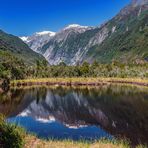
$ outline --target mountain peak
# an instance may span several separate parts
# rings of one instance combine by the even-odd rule
[[[50,36],[54,36],[55,34],[55,32],[47,31],[43,31],[41,32],[37,32],[34,34],[39,35],[48,35],[49,33]]]
[[[133,6],[136,6],[148,4],[148,0],[132,0],[131,3]]]
[[[70,24],[72,25],[68,25],[65,29],[76,28],[88,28],[88,26],[82,26],[78,24]]]

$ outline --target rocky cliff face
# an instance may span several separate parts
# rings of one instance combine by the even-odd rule
[[[146,37],[148,32],[148,0],[132,0],[130,4],[121,10],[114,18],[103,24],[99,27],[92,27],[82,26],[74,24],[75,25],[70,25],[58,32],[53,36],[48,38],[42,35],[41,38],[36,38],[31,37],[29,42],[25,42],[34,50],[42,54],[48,61],[52,65],[58,64],[62,61],[69,65],[75,65],[84,61],[87,61],[91,63],[95,60],[102,62],[110,62],[113,60],[117,60],[125,62],[133,61],[139,59],[145,60],[148,59],[148,50],[147,46],[148,38]]]
[[[54,38],[49,41],[42,49],[43,54],[49,62],[51,64],[58,64],[63,61],[68,64],[70,65],[74,65],[75,64],[80,60],[81,60],[83,56],[87,49],[86,49],[87,47],[85,46],[89,46],[89,40],[87,40],[87,36],[85,37],[82,35],[88,32],[91,32],[89,31],[95,28],[76,25],[71,25],[58,32],[54,37]]]
[[[103,25],[100,27],[92,27],[82,26],[75,24],[74,24],[66,27],[60,31],[58,32],[53,36],[48,38],[44,35],[38,37],[37,35],[30,37],[28,37],[26,41],[26,38],[24,38],[24,41],[35,51],[40,53],[44,55],[44,57],[48,60],[51,65],[55,65],[58,64],[63,61],[68,64],[70,65],[74,65],[83,61],[83,59],[85,56],[87,52],[91,47],[92,46],[101,44],[103,41],[108,35],[108,29]],[[43,41],[42,43],[43,39],[47,39],[44,42]]]

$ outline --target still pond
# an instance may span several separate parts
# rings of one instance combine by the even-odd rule
[[[19,88],[13,88],[6,92],[0,94],[1,101],[0,102],[0,113],[4,114],[7,118],[7,122],[14,123],[23,127],[29,132],[36,134],[39,137],[44,138],[82,140],[89,140],[91,141],[103,138],[111,139],[115,137],[127,139],[130,140],[131,144],[135,145],[139,143],[148,144],[148,88],[144,87],[131,86],[123,85],[117,85],[108,85],[93,87],[59,87],[61,86],[47,87],[43,86],[41,87]]]

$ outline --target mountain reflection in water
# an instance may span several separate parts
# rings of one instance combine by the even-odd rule
[[[132,144],[144,143],[148,143],[148,93],[147,88],[141,88],[133,86],[111,85],[96,87],[84,87],[80,88],[76,87],[53,87],[49,88],[43,87],[39,87],[27,89],[19,89],[13,90],[2,96],[8,95],[10,99],[4,101],[0,107],[0,112],[3,112],[8,118],[8,122],[16,122],[25,127],[28,131],[35,132],[38,136],[45,137],[51,137],[60,139],[71,138],[75,140],[81,139],[94,139],[104,137],[111,138],[112,136],[116,137],[127,138],[131,140]]]

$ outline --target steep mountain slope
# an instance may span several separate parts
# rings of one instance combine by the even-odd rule
[[[1,30],[0,31],[0,62],[1,60],[5,61],[5,56],[4,56],[5,54],[7,59],[8,56],[6,55],[12,55],[12,58],[13,60],[15,56],[16,58],[21,60],[25,63],[30,65],[31,64],[35,64],[36,60],[44,60],[44,57],[38,54],[30,49],[27,44],[25,44],[22,40],[17,37],[6,33]]]
[[[102,62],[109,62],[113,60],[113,59],[118,60],[122,62],[137,61],[135,62],[147,61],[148,59],[148,7],[147,3],[148,1],[138,1],[134,0],[136,1],[132,1],[132,3],[120,11],[120,13],[111,20],[105,24],[106,27],[109,31],[109,35],[103,43],[99,45],[97,45],[93,47],[88,51],[87,55],[87,59],[89,59],[89,61],[93,61],[93,59],[95,59]]]
[[[50,64],[57,64],[63,61],[67,64],[71,65],[75,65],[82,62],[87,61],[91,63],[95,60],[102,62],[110,62],[114,60],[118,60],[122,62],[140,62],[144,62],[148,60],[148,0],[132,0],[130,4],[121,10],[114,18],[103,24],[99,27],[89,27],[77,25],[70,25],[54,35],[53,37],[49,39],[48,43],[43,44],[38,48],[38,52],[42,54],[48,60]],[[33,50],[37,50],[36,49],[28,43],[28,44]]]
[[[48,43],[44,45],[42,49],[42,53],[46,58],[49,62],[51,64],[57,64],[63,61],[68,64],[72,64],[73,62],[75,65],[75,61],[78,61],[78,57],[77,54],[81,54],[84,50],[81,47],[83,46],[81,43],[81,39],[80,41],[79,35],[84,33],[85,32],[90,30],[91,28],[91,27],[76,25],[70,25],[68,26],[56,34]],[[80,46],[81,49],[79,49]],[[90,33],[89,35],[91,35]],[[87,40],[86,41],[87,43]],[[75,47],[76,46],[78,47]]]
[[[51,36],[49,33],[47,38],[47,34],[37,35],[36,34],[30,37],[21,37],[22,40],[29,45],[31,49],[35,51],[44,55],[44,57],[48,60],[50,64],[58,64],[59,62],[64,61],[68,63],[72,63],[71,62],[69,59],[71,56],[69,52],[72,52],[71,51],[71,46],[69,49],[69,45],[66,45],[67,43],[69,44],[72,44],[73,40],[73,37],[77,37],[78,35],[83,33],[88,30],[92,29],[92,27],[82,26],[75,24],[73,24],[66,27],[57,33],[53,34],[53,32]],[[65,49],[68,50],[70,51],[68,52],[64,51]],[[73,57],[76,53],[72,53]],[[76,59],[77,62],[77,57],[75,57]],[[68,43],[70,41],[71,43]],[[54,52],[58,51],[57,52],[57,53]],[[78,39],[79,41],[79,38]],[[68,47],[65,47],[66,46]],[[76,50],[77,52],[77,49]]]

